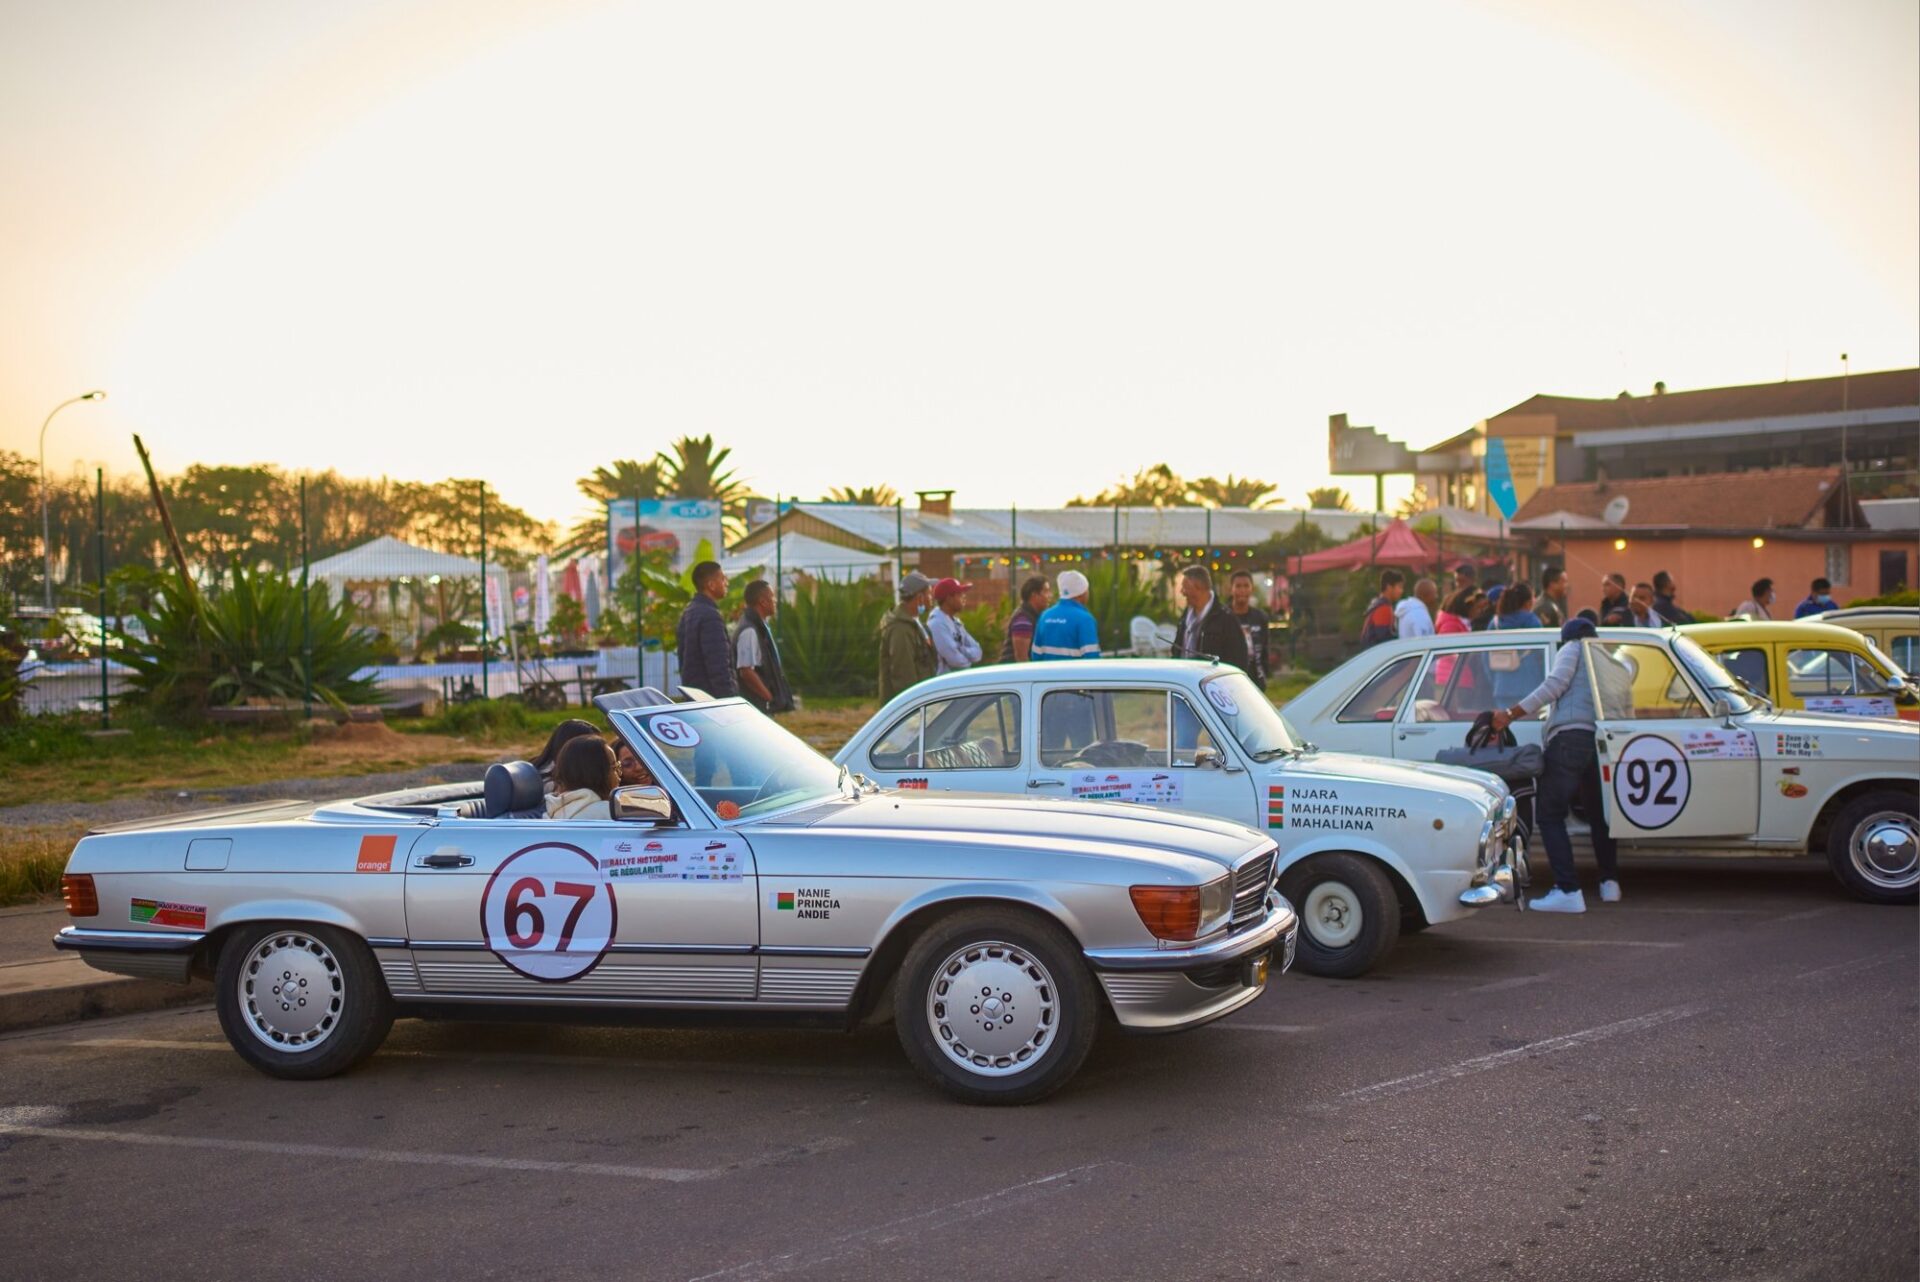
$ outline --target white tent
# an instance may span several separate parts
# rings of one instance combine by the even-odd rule
[[[392,536],[382,536],[355,548],[311,563],[308,573],[312,582],[326,584],[331,600],[342,600],[350,584],[407,581],[430,583],[436,580],[479,580],[482,565],[476,560],[417,547]],[[489,564],[486,571],[501,602],[511,601],[507,569],[499,565]]]
[[[803,573],[815,579],[848,582],[881,575],[894,561],[889,553],[877,553],[827,542],[798,532],[782,533],[778,541],[778,554],[773,543],[764,543],[742,551],[729,553],[720,563],[730,577],[756,570],[770,580],[777,566],[791,587],[796,573]]]

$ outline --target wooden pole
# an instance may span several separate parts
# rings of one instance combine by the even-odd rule
[[[133,442],[147,479],[171,554],[185,590],[198,608],[199,594],[190,574],[185,556],[148,454],[138,434],[133,434]]]

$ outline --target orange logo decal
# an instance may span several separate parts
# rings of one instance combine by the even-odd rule
[[[355,872],[390,872],[397,839],[396,835],[368,835],[363,837],[360,844]]]

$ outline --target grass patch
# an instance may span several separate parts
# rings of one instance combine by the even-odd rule
[[[0,841],[0,907],[39,900],[58,893],[62,873],[74,845],[84,831],[83,825],[9,830]]]

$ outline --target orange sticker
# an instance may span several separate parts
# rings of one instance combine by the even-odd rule
[[[740,816],[741,810],[739,805],[732,801],[728,800],[719,802],[715,808],[716,815],[723,820],[731,820],[736,819]]]
[[[396,835],[366,835],[361,839],[355,872],[390,872],[397,839]]]
[[[1799,782],[1783,779],[1778,782],[1779,790],[1783,796],[1792,799],[1802,798],[1808,795],[1809,790],[1807,786]]]

